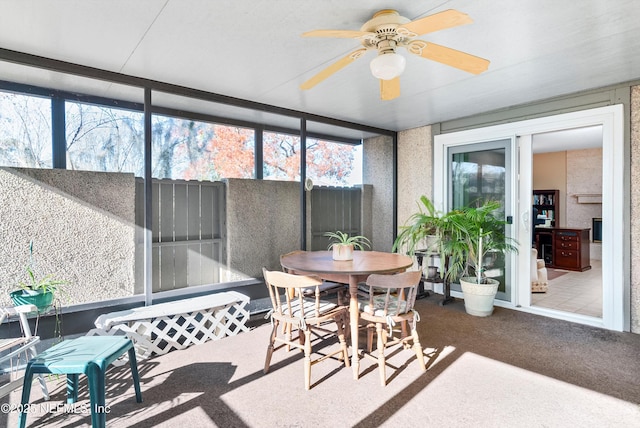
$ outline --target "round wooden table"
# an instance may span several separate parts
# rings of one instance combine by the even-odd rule
[[[358,330],[359,310],[357,297],[358,283],[365,281],[372,274],[389,274],[404,271],[413,265],[413,260],[408,256],[399,254],[373,251],[354,251],[354,260],[346,261],[333,261],[331,251],[300,251],[283,255],[280,260],[282,266],[290,273],[306,275],[311,274],[326,280],[340,283],[349,284],[350,300],[350,305],[349,309],[350,315],[352,350],[352,366],[354,379],[358,379],[359,371],[358,338]]]

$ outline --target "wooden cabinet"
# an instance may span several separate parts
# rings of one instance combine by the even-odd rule
[[[558,206],[559,208],[559,190],[533,190],[533,208],[537,210],[538,215],[544,216],[550,220],[550,226],[554,227],[560,224]]]
[[[554,268],[577,271],[584,271],[590,269],[590,254],[589,229],[553,228],[536,228],[536,245],[538,252],[544,259],[547,266]]]

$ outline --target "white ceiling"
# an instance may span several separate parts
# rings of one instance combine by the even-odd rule
[[[603,140],[603,131],[602,126],[591,126],[587,127],[570,129],[559,131],[543,133],[533,135],[532,140],[532,147],[533,153],[538,153],[564,151],[583,149],[602,148]]]
[[[391,130],[403,130],[593,88],[640,79],[640,0],[483,0],[384,1],[376,0],[109,0],[5,0],[0,3],[0,48],[8,49],[170,83],[290,109]],[[407,68],[401,78],[401,97],[391,101],[380,101],[378,81],[370,75],[368,62],[376,55],[371,52],[310,90],[301,92],[299,85],[325,67],[360,46],[358,41],[349,39],[302,38],[300,33],[316,29],[359,29],[377,10],[393,8],[411,20],[452,8],[469,14],[475,23],[424,35],[419,38],[490,59],[489,70],[477,76],[431,61],[407,54]],[[0,62],[0,79],[141,101],[143,91],[50,72],[35,71]],[[221,116],[237,114],[257,122],[274,119],[269,113],[217,107],[208,110]],[[178,104],[185,109],[206,109],[191,100],[157,96],[153,101]]]

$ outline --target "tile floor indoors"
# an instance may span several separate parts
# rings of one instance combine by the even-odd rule
[[[550,281],[547,293],[532,293],[532,304],[537,306],[571,312],[589,316],[602,317],[602,269],[600,260],[591,260],[591,269],[584,272],[576,272],[557,270],[567,273]]]

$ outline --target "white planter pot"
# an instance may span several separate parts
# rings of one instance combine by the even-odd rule
[[[354,247],[352,244],[348,245],[344,244],[334,244],[332,248],[333,252],[332,259],[339,261],[344,261],[353,260],[353,255]]]
[[[438,252],[439,246],[439,240],[437,236],[433,235],[428,235],[425,239],[425,251],[427,252],[431,252],[433,253]]]
[[[460,281],[461,287],[464,295],[465,309],[467,313],[471,315],[484,317],[492,314],[494,305],[494,301],[499,285],[499,281],[491,278],[485,278],[486,283],[477,285],[475,277],[468,277],[466,278],[461,278]]]

